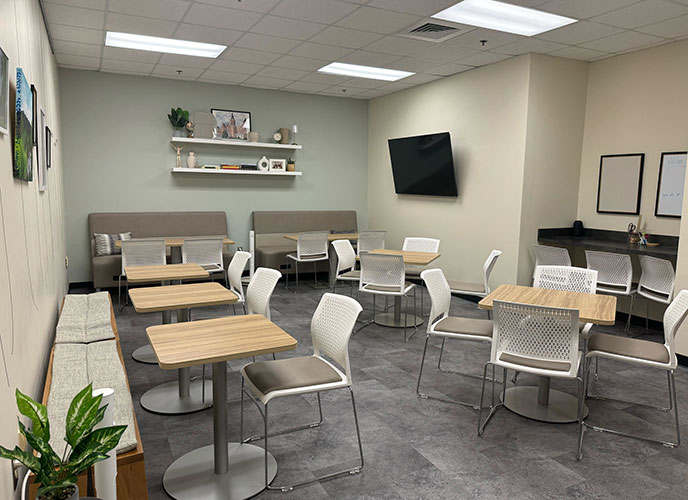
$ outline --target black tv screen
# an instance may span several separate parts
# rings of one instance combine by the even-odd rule
[[[402,194],[445,196],[454,197],[458,196],[451,145],[451,141],[449,132],[393,139],[388,140],[396,194]]]

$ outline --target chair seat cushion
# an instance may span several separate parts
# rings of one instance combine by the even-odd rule
[[[365,285],[364,290],[369,291],[376,291],[392,293],[402,293],[398,286],[373,285]],[[412,283],[408,282],[405,282],[405,290],[412,286]]]
[[[244,374],[257,390],[266,395],[274,391],[292,389],[338,382],[342,382],[342,377],[328,364],[319,358],[314,356],[301,357],[254,362],[244,367]]]
[[[340,279],[360,279],[360,270],[352,270],[341,274],[336,278]]]
[[[493,322],[490,320],[467,318],[447,316],[437,323],[433,328],[433,331],[459,334],[491,337],[493,332]]]
[[[524,357],[518,355],[506,353],[502,353],[499,358],[502,361],[509,363],[545,370],[549,370],[567,372],[570,370],[571,366],[570,362],[548,360]]]
[[[643,360],[660,363],[669,363],[670,360],[668,351],[664,345],[656,342],[649,341],[600,333],[590,336],[588,344],[588,353],[601,352]]]
[[[485,293],[485,288],[483,284],[466,282],[449,281],[448,283],[451,291],[456,293],[461,292],[481,293]]]
[[[297,254],[288,254],[287,257],[294,260],[305,261],[310,261],[325,260],[329,258],[324,254],[321,254],[304,256],[302,255],[299,260]]]

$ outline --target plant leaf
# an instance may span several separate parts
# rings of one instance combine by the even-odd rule
[[[104,411],[99,411],[99,407],[102,399],[102,394],[93,398],[92,391],[92,385],[90,384],[77,394],[70,405],[67,415],[66,424],[65,440],[72,448],[76,448],[83,439],[103,417]]]
[[[38,459],[45,458],[48,464],[52,464],[53,467],[57,466],[61,463],[60,459],[54,451],[48,442],[44,440],[27,429],[21,421],[18,422],[21,434],[26,438],[28,444],[42,456]]]
[[[84,460],[91,454],[104,454],[110,451],[116,447],[123,433],[127,426],[111,426],[97,429],[90,433],[78,446],[74,448],[69,458],[69,463],[78,463]]]
[[[50,438],[50,430],[46,406],[38,403],[28,396],[24,394],[18,389],[16,389],[15,395],[18,410],[32,421],[32,431],[34,435],[48,442]]]
[[[17,446],[12,450],[0,446],[0,457],[11,460],[17,460],[33,472],[36,473],[40,470],[41,464],[36,456],[29,452],[22,450]]]

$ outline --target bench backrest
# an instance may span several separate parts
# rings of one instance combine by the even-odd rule
[[[258,211],[252,212],[252,228],[256,235],[256,245],[284,245],[290,243],[283,238],[284,234],[324,230],[330,230],[342,232],[357,232],[357,221],[356,212],[352,210],[340,211]]]

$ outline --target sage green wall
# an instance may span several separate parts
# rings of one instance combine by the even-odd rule
[[[247,249],[251,211],[263,210],[323,210],[352,209],[357,211],[359,226],[363,228],[367,220],[367,145],[368,101],[202,83],[63,69],[59,71],[65,174],[65,199],[70,282],[89,281],[91,277],[87,217],[90,212],[196,210],[223,210],[228,214],[229,236]],[[171,128],[165,115],[173,105],[192,111],[214,108],[243,110],[252,112],[253,126],[265,141],[279,127],[299,126],[298,142],[304,147],[292,155],[303,176],[273,178],[231,175],[171,174],[176,155],[170,146]],[[245,148],[187,146],[182,154],[193,150],[202,162],[237,161],[255,161],[263,154],[275,158],[287,158],[290,152],[274,150],[250,150],[246,156]]]

